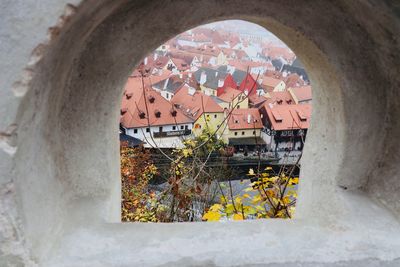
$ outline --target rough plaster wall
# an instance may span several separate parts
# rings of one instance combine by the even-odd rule
[[[290,1],[247,1],[245,10],[242,1],[88,1],[76,6],[68,5],[65,14],[45,39],[47,29],[54,24],[66,5],[63,1],[3,1],[1,37],[1,67],[8,71],[2,73],[0,107],[5,119],[1,123],[1,146],[12,154],[18,144],[12,173],[11,159],[0,151],[0,173],[2,189],[0,193],[2,226],[1,230],[3,262],[20,264],[29,262],[28,247],[34,260],[57,266],[117,265],[128,266],[133,264],[159,266],[194,265],[239,266],[245,263],[290,262],[296,266],[311,266],[329,262],[333,266],[350,266],[350,262],[339,262],[356,258],[358,266],[393,265],[399,254],[398,224],[384,208],[389,207],[398,216],[400,202],[396,188],[399,170],[397,163],[399,152],[393,142],[400,134],[398,102],[399,79],[397,74],[399,19],[394,6],[388,8],[383,1]],[[250,224],[215,225],[211,224],[154,226],[103,224],[118,217],[119,187],[118,143],[117,132],[119,103],[124,82],[131,69],[145,54],[176,34],[203,23],[228,18],[240,18],[255,22],[274,32],[294,50],[309,71],[314,89],[313,123],[304,155],[297,220],[290,223],[257,221]],[[365,197],[351,197],[358,188],[378,197],[385,206],[376,205]],[[260,242],[252,248],[240,249],[247,241],[246,236],[272,241],[272,248]],[[279,248],[292,244],[297,253],[287,258]],[[207,244],[206,236],[192,236],[199,232],[212,234],[213,244]],[[279,236],[283,228],[287,228],[292,235]],[[386,157],[374,164],[378,155],[384,152]],[[20,247],[15,254],[9,251],[12,245]],[[48,253],[55,243],[52,256]],[[15,121],[18,127],[8,126]],[[118,261],[114,256],[119,253],[121,257]],[[139,255],[149,255],[144,260]],[[20,112],[15,120],[16,109]],[[312,231],[310,236],[304,229]]]

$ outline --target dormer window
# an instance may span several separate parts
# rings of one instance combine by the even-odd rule
[[[155,100],[154,96],[149,96],[149,98],[148,98],[150,103],[154,103],[155,101]]]
[[[174,118],[175,117],[177,116],[177,111],[175,110],[171,110],[171,114]]]
[[[159,110],[155,110],[155,116],[158,118],[162,117],[161,116],[161,112]]]
[[[133,95],[133,93],[127,93],[126,96],[127,99],[130,99]]]
[[[122,108],[120,112],[121,112],[121,115],[123,115],[127,112],[127,108]]]
[[[146,116],[144,112],[143,111],[139,111],[139,115],[140,119],[144,119]]]

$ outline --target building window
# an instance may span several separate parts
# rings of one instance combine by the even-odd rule
[[[246,132],[242,131],[242,135],[245,135],[245,133]]]
[[[237,136],[238,134],[238,132],[234,132],[234,135]]]
[[[183,130],[184,128],[183,124],[182,126],[181,124],[180,129]]]
[[[174,126],[173,125],[172,130],[176,130],[176,126]]]
[[[188,125],[185,125],[185,130],[188,130]]]
[[[169,99],[169,95],[170,94],[166,93],[166,98]]]
[[[253,135],[257,134],[256,133],[256,131],[253,131]]]
[[[214,118],[217,118],[217,114],[214,114]]]
[[[146,128],[146,132],[150,132],[150,128]]]
[[[134,129],[134,134],[137,134],[138,133],[138,129]]]
[[[163,131],[163,127],[161,127],[163,126],[159,127],[159,132],[162,132]]]
[[[238,110],[240,107],[240,105],[238,105],[237,108]]]

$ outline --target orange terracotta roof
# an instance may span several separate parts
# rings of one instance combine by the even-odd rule
[[[268,91],[272,91],[278,84],[282,82],[282,80],[267,76],[264,76],[261,83],[263,87],[267,89]]]
[[[222,92],[218,97],[225,102],[231,102],[241,94],[242,94],[242,91],[229,87],[225,87]]]
[[[260,96],[256,94],[252,95],[251,94],[248,98],[251,106],[253,107],[257,107],[259,106],[266,101],[268,100],[266,99],[269,99],[264,96]]]
[[[149,118],[151,126],[156,126],[180,124],[193,122],[193,120],[185,115],[180,111],[173,107],[171,103],[165,99],[158,93],[152,89],[146,87],[143,93],[141,78],[135,77],[130,77],[125,87],[121,108],[121,117],[120,121],[124,128],[131,128],[148,127],[148,118]],[[148,113],[146,109],[146,102],[147,103]]]
[[[297,73],[291,73],[293,74],[289,74],[285,79],[285,83],[287,87],[294,87],[303,86],[305,83]]]
[[[184,60],[180,58],[171,58],[172,61],[175,65],[179,71],[184,71],[190,68],[190,65]]]
[[[308,129],[310,125],[311,113],[312,108],[310,104],[303,104],[299,105],[265,105],[266,112],[269,120],[271,124],[271,128],[274,130],[283,130],[304,129]]]
[[[246,109],[234,109],[231,114],[228,121],[228,126],[230,130],[249,129],[259,129],[263,128],[259,111],[255,108],[248,108]]]
[[[292,96],[289,91],[283,91],[281,92],[270,92],[265,96],[267,99],[266,104],[280,105],[284,105],[295,104],[295,102]]]
[[[312,98],[312,90],[310,85],[305,86],[290,88],[290,90],[295,96],[299,102],[311,100]]]
[[[197,90],[191,91],[188,86],[180,88],[171,100],[173,104],[178,106],[187,116],[189,116],[195,120],[197,120],[204,112],[208,113],[223,112],[222,107],[217,104],[214,99],[208,96]]]

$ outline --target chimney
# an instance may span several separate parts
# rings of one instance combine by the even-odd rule
[[[249,113],[247,116],[247,121],[249,125],[251,122],[251,116]]]
[[[224,80],[223,79],[219,79],[218,82],[218,87],[223,87],[224,83]]]
[[[147,65],[148,61],[148,58],[146,56],[144,59],[144,65]]]
[[[206,82],[207,78],[206,72],[204,70],[201,74],[200,79],[200,85],[202,85]]]

